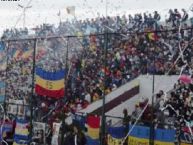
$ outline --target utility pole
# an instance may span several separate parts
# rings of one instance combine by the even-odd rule
[[[23,28],[25,28],[25,22],[26,14],[26,10],[32,8],[32,6],[23,6],[19,4],[18,3],[18,7],[22,8],[23,10]]]

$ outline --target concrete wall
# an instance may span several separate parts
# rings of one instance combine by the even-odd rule
[[[113,100],[119,96],[123,94],[127,91],[139,85],[139,81],[138,79],[134,79],[134,80],[126,84],[115,90],[106,96],[106,98],[105,102],[108,103]],[[91,104],[85,109],[84,109],[79,112],[90,113],[97,109],[98,107],[99,109],[102,105],[102,100],[103,99],[99,100]]]
[[[153,76],[152,76],[142,75],[144,76],[140,76],[132,81],[128,83],[117,89],[111,93],[106,96],[106,103],[108,103],[124,93],[125,92],[133,88],[138,85],[139,85],[139,94],[132,97],[126,101],[121,103],[121,104],[111,110],[105,113],[107,114],[105,115],[119,117],[123,117],[123,109],[125,108],[127,109],[129,114],[131,114],[135,107],[135,104],[139,103],[142,99],[143,98],[149,98],[151,101],[152,94],[152,90]],[[159,92],[161,90],[167,91],[171,90],[176,82],[177,82],[178,76],[155,76],[155,93]],[[85,109],[80,111],[80,112],[89,113],[93,112],[93,111],[102,106],[102,100],[99,100],[91,104]],[[122,119],[107,117],[107,121],[111,120],[112,121],[111,123],[113,124],[120,123]]]
[[[157,76],[155,75],[154,87],[155,93],[159,92],[161,90],[168,91],[172,89],[174,85],[177,81],[178,80],[178,76]],[[140,83],[140,92],[139,94],[142,98],[143,97],[151,99],[152,95],[153,80],[153,76],[147,75],[141,75],[138,79]]]
[[[125,108],[127,109],[129,114],[131,114],[135,107],[135,103],[136,104],[138,103],[140,99],[139,95],[136,95],[134,96],[128,100],[124,102],[121,102],[123,103],[113,109],[106,113],[106,115],[116,116],[119,117],[123,117],[123,113],[122,113],[124,108]]]
[[[135,80],[137,82],[139,82],[140,88],[140,92],[139,94],[134,96],[128,100],[124,102],[120,105],[118,106],[106,113],[107,116],[110,116],[123,117],[123,113],[122,113],[125,108],[128,110],[128,114],[131,115],[135,107],[135,104],[139,103],[143,98],[148,98],[151,100],[152,96],[153,78],[153,76],[142,75]],[[155,93],[157,93],[161,90],[167,91],[171,90],[176,82],[177,82],[178,76],[155,76],[154,82],[155,81],[154,85]],[[117,125],[119,126],[122,121],[122,119],[110,117],[107,117],[106,119],[107,121],[111,120],[111,123],[116,126]],[[151,103],[151,101],[149,102]]]
[[[127,109],[128,111],[128,113],[130,116],[133,111],[135,107],[136,106],[134,105],[138,103],[140,99],[139,95],[136,95],[134,96],[128,100],[124,102],[120,105],[111,110],[104,115],[111,116],[119,117],[123,118],[123,109]],[[123,119],[120,119],[111,117],[107,117],[106,121],[107,119],[107,121],[112,120],[112,122],[110,123],[114,124],[121,120]]]

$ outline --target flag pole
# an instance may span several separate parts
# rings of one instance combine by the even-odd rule
[[[34,41],[34,45],[33,50],[34,48],[33,53],[33,61],[32,76],[32,86],[31,91],[30,106],[30,136],[31,138],[30,143],[32,141],[32,137],[33,133],[32,134],[33,130],[33,102],[34,92],[35,78],[35,73],[36,59],[35,60],[36,56],[36,50],[37,44],[37,40],[35,37]]]
[[[59,18],[59,26],[61,23],[61,14],[60,9],[57,15]]]

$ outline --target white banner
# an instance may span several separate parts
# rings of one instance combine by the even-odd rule
[[[53,133],[52,138],[51,145],[59,145],[58,138],[59,138],[59,134],[61,123],[53,123]]]
[[[25,109],[24,105],[23,100],[17,100],[9,99],[8,104],[8,112],[9,114],[18,115],[24,116],[25,114]]]
[[[46,124],[44,123],[38,122],[34,122],[33,125],[33,140],[39,144],[45,144],[46,140],[45,141],[45,136]]]

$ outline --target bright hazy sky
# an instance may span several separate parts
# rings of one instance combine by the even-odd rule
[[[106,12],[106,0],[32,0],[30,4],[31,8],[26,10],[26,26],[31,27],[47,22],[48,23],[56,24],[59,22],[59,18],[57,15],[58,12],[61,11],[61,19],[63,20],[72,18],[72,16],[66,14],[66,6],[76,6],[76,16],[78,19],[83,18],[97,17],[97,13],[105,16]],[[189,9],[192,4],[193,4],[193,0],[107,0],[107,11],[108,15],[118,15],[131,13],[131,14],[139,12],[144,12],[157,10],[158,12],[161,11],[164,18],[169,8],[176,8],[180,9],[182,8]],[[15,26],[17,20],[22,13],[22,9],[18,7],[18,4],[26,6],[30,0],[19,0],[18,2],[12,1],[0,1],[0,33],[6,28],[10,28]],[[23,27],[23,17],[22,16],[17,26],[18,27]]]

